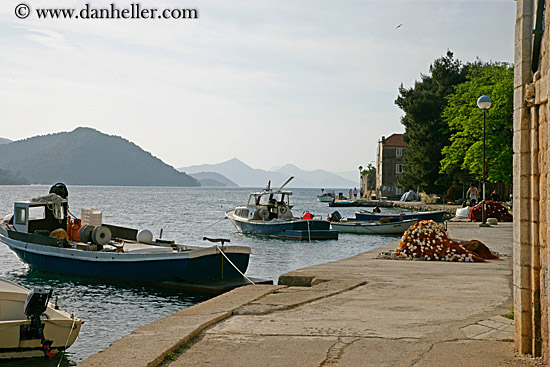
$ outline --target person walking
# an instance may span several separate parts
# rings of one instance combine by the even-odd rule
[[[493,191],[490,196],[490,200],[493,201],[495,201],[499,202],[500,201],[500,197],[498,193],[497,194],[496,190],[493,190]]]
[[[356,187],[355,187],[353,191],[354,199],[358,198],[357,197],[358,191]]]
[[[350,187],[349,192],[349,199],[352,199],[352,195],[353,191]]]
[[[474,184],[471,184],[466,194],[466,197],[469,198],[470,202],[470,205],[473,206],[477,203],[478,199],[479,190],[478,189]]]

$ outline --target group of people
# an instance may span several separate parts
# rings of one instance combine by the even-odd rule
[[[353,189],[350,188],[349,193],[349,199],[352,199],[352,194],[353,196],[353,198],[356,199],[358,194],[360,194],[359,198],[360,197],[361,199],[364,195],[363,188],[359,189],[361,190],[359,192],[356,187]]]
[[[478,202],[479,198],[480,190],[473,184],[471,184],[466,194],[466,197],[469,202],[469,206],[473,206]],[[500,201],[500,197],[496,190],[492,190],[494,191],[490,194],[489,200],[494,201]]]

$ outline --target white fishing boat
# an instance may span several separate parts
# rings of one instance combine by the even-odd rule
[[[43,288],[35,288],[31,290],[4,279],[0,279],[0,359],[9,359],[39,357],[52,357],[57,353],[64,350],[72,345],[78,336],[82,322],[75,315],[65,312],[49,302],[52,292]]]
[[[320,202],[332,202],[335,200],[336,196],[333,192],[325,192],[320,195],[317,196],[317,200]]]
[[[294,217],[289,199],[293,192],[284,190],[281,189],[294,178],[290,177],[279,189],[275,190],[271,189],[269,182],[265,190],[251,193],[247,204],[238,206],[233,210],[229,210],[225,214],[231,221],[240,233],[271,237],[304,240],[330,240],[338,238],[338,233],[330,230],[330,224],[327,220],[319,219],[313,219],[312,213],[307,213],[301,217]]]
[[[345,233],[368,234],[402,234],[411,226],[415,224],[420,220],[416,219],[409,219],[407,220],[392,222],[374,222],[346,220],[337,222],[332,222],[331,225],[333,230]]]

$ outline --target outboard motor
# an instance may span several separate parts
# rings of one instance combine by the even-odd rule
[[[64,199],[67,199],[68,197],[68,190],[65,184],[61,183],[57,183],[51,187],[49,191],[49,193],[53,193],[56,194]]]
[[[40,316],[46,311],[48,302],[52,294],[53,290],[47,290],[43,288],[33,288],[27,297],[24,307],[24,313],[31,321],[31,328],[38,333],[39,337],[40,337],[45,357],[53,357],[56,355],[50,351],[53,341],[45,339]]]
[[[331,221],[335,222],[339,222],[342,218],[341,214],[337,211],[336,211],[332,213],[331,217]]]

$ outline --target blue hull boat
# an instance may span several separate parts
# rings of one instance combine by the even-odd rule
[[[68,194],[63,184],[64,190],[61,197],[55,193],[28,201],[15,202],[13,216],[4,219],[0,225],[0,242],[8,246],[33,271],[62,274],[78,277],[107,280],[156,284],[166,282],[197,283],[242,278],[247,269],[251,252],[249,247],[224,245],[230,240],[220,239],[210,240],[222,244],[208,247],[190,246],[177,244],[172,241],[154,240],[151,232],[99,223],[95,226],[85,225],[76,230],[72,221],[68,219]]]
[[[292,191],[282,191],[282,189],[294,177],[290,177],[278,190],[271,190],[269,182],[266,189],[259,192],[253,192],[250,196],[247,204],[238,207],[225,213],[226,217],[230,219],[235,227],[240,233],[282,238],[305,240],[329,240],[338,238],[338,232],[330,230],[330,222],[325,220],[315,220],[309,212],[302,218],[293,216],[288,198],[292,195]]]
[[[366,221],[379,221],[385,218],[400,218],[400,220],[416,219],[421,220],[432,220],[436,222],[442,222],[446,211],[439,211],[417,212],[407,214],[405,213],[376,213],[365,211],[359,211],[355,213],[355,220]]]
[[[152,284],[171,281],[175,282],[194,283],[243,277],[227,260],[221,253],[216,246],[203,248],[186,246],[183,251],[175,251],[170,248],[152,245],[146,246],[139,245],[135,250],[131,249],[131,244],[125,244],[126,252],[104,251],[88,251],[75,248],[65,248],[33,243],[28,239],[23,239],[24,234],[8,231],[9,239],[0,233],[0,242],[5,244],[33,271],[61,274],[85,278]],[[224,246],[223,250],[225,254],[238,269],[244,274],[248,266],[250,251],[248,247],[232,246]]]
[[[228,217],[240,233],[291,239],[308,240],[325,240],[338,239],[338,232],[334,231],[330,229],[330,222],[325,220],[303,219],[296,218],[293,220],[273,220],[269,221],[255,220],[250,220],[239,217],[235,215],[235,210],[226,212],[227,219]]]

